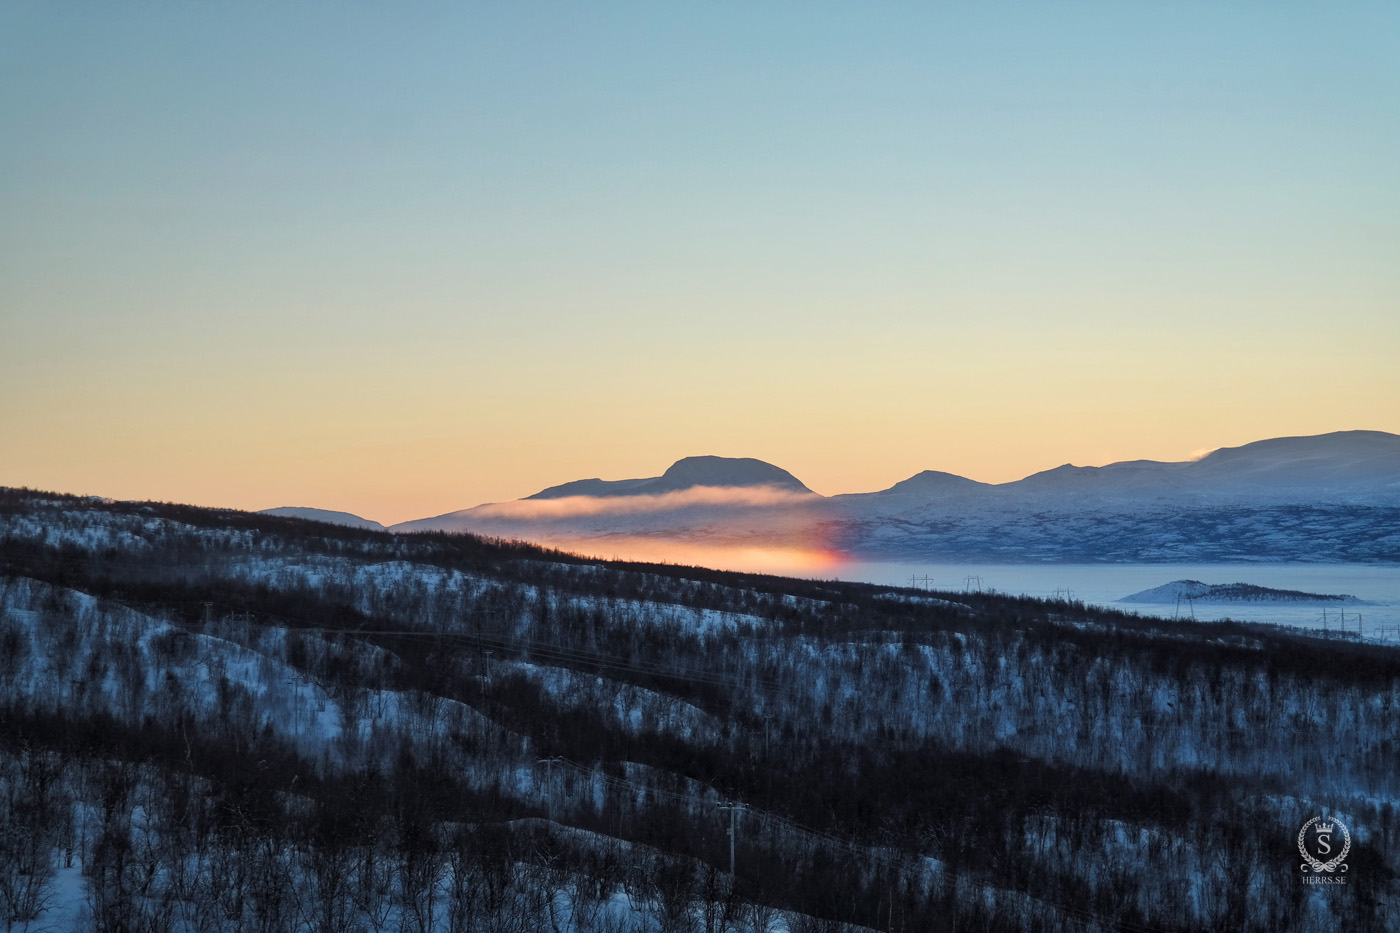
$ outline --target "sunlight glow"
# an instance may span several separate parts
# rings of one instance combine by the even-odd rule
[[[599,559],[705,567],[714,569],[821,578],[836,576],[849,559],[837,550],[778,545],[681,542],[634,536],[611,536],[604,538],[580,538],[536,536],[535,543]]]

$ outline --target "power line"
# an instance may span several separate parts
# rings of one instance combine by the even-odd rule
[[[828,846],[854,856],[866,859],[873,865],[897,872],[909,866],[882,854],[872,847],[839,837],[772,812],[738,801],[716,804],[716,809],[729,811],[731,824],[729,829],[731,877],[735,871],[736,818],[739,811],[744,811],[761,820],[776,824],[792,832],[810,837]],[[624,778],[615,777],[564,758],[554,758],[547,761],[570,769],[590,779],[601,779],[605,784],[661,799],[675,800],[692,807],[698,803],[694,795],[681,795],[665,791]],[[1040,899],[1027,894],[1028,898],[1047,908],[1092,925],[1108,925],[1135,933],[1158,933],[1159,928],[1120,919],[1111,922],[1087,909]],[[940,869],[935,879],[955,894],[957,880]],[[981,887],[994,887],[983,883]]]

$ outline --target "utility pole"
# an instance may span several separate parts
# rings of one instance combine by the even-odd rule
[[[772,713],[764,712],[764,734],[765,738],[764,755],[765,791],[764,804],[767,808],[772,806],[772,768],[770,756],[769,736],[772,722]]]
[[[548,819],[552,822],[554,821],[553,788],[552,767],[555,760],[552,756],[551,758],[543,759],[538,762],[544,764],[546,768],[546,777],[545,792],[547,812]]]
[[[297,678],[293,675],[289,675],[287,679],[287,683],[292,692],[292,702],[294,714],[294,733],[299,741],[299,694]]]
[[[1177,594],[1176,611],[1174,615],[1174,619],[1184,619],[1180,612],[1180,607],[1184,599],[1187,604],[1190,617],[1193,621],[1195,620],[1194,611],[1194,597]]]
[[[746,807],[741,803],[731,803],[729,804],[720,804],[716,807],[721,810],[728,810],[730,814],[730,826],[728,830],[730,849],[730,875],[732,880],[735,875],[735,852],[737,833],[737,813]]]

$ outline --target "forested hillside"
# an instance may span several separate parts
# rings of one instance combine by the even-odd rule
[[[94,930],[736,931],[935,930],[1381,930],[1399,925],[1400,650],[1256,625],[1173,622],[997,594],[949,594],[592,560],[464,535],[390,534],[267,515],[148,503],[118,503],[0,489],[0,908],[11,929],[44,929],[66,910]],[[1303,885],[1295,836],[1318,813],[1336,814],[1352,829],[1345,886]]]

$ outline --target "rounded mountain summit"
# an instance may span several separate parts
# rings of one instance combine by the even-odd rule
[[[532,499],[551,499],[575,496],[607,497],[663,494],[699,487],[773,487],[797,493],[816,495],[789,472],[766,462],[752,458],[731,458],[715,456],[694,456],[678,460],[659,477],[610,481],[595,478],[579,480],[548,488],[527,498]]]

